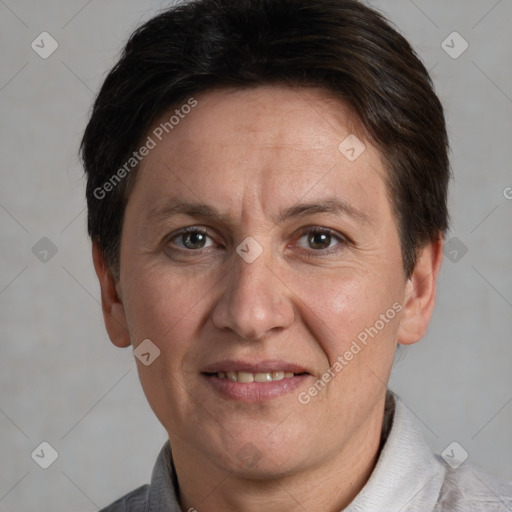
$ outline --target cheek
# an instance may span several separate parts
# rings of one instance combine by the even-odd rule
[[[367,358],[379,346],[385,351],[394,344],[399,323],[399,313],[392,306],[400,303],[396,300],[400,295],[394,284],[382,279],[376,282],[369,274],[347,276],[339,276],[318,280],[304,287],[302,291],[306,307],[304,311],[310,310],[310,324],[316,326],[316,335],[331,363],[339,356],[345,353],[356,341],[361,346],[361,354],[365,348]],[[372,343],[375,341],[389,340],[391,343]]]
[[[137,342],[145,338],[153,339],[160,347],[162,351],[168,350],[171,339],[174,351],[182,344],[186,344],[189,330],[193,330],[192,322],[196,324],[200,322],[201,307],[208,292],[206,282],[194,278],[192,286],[190,276],[182,276],[177,272],[171,273],[160,266],[142,268],[132,268],[126,294],[129,298],[126,310],[133,342]]]
[[[208,294],[206,280],[185,278],[177,272],[171,272],[162,265],[153,265],[142,268],[130,267],[131,278],[126,289],[129,300],[126,308],[132,342],[135,346],[145,339],[149,339],[161,350],[158,357],[151,365],[146,366],[137,361],[137,368],[141,384],[147,399],[155,414],[166,428],[173,429],[178,425],[187,423],[195,412],[191,404],[187,391],[189,384],[184,366],[184,362],[191,358],[196,361],[199,348],[194,342],[198,339],[200,327],[203,323],[204,309]]]
[[[358,306],[364,298],[363,288],[364,284],[361,280],[349,279],[343,280],[339,280],[332,286],[324,300],[326,300],[325,309],[331,314],[333,318],[340,318],[345,319],[357,314],[360,309]]]

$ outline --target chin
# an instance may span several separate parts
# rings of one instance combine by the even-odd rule
[[[294,472],[296,468],[300,467],[305,455],[298,451],[299,443],[288,437],[287,441],[280,440],[278,445],[271,442],[259,429],[259,434],[242,436],[237,436],[228,443],[218,445],[215,453],[211,453],[212,445],[209,445],[209,451],[215,464],[225,470],[248,478],[261,479],[272,477],[282,477]]]

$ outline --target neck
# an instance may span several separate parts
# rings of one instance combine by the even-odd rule
[[[216,512],[220,510],[229,510],[233,512],[254,512],[264,510],[268,512],[319,510],[336,512],[345,509],[366,484],[375,466],[378,457],[384,413],[384,402],[382,402],[365,424],[364,428],[359,429],[347,442],[343,449],[325,459],[283,475],[269,473],[267,478],[250,479],[222,469],[212,464],[208,459],[200,460],[190,454],[190,447],[175,439],[171,442],[173,458],[180,487],[179,498],[183,511]]]

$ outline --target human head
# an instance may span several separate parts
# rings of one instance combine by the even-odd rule
[[[411,344],[423,337],[435,302],[435,284],[441,259],[447,174],[446,136],[442,111],[425,71],[404,40],[376,14],[355,1],[218,1],[188,2],[150,21],[131,38],[121,60],[104,83],[84,139],[84,158],[88,174],[89,216],[95,266],[100,281],[105,324],[114,345],[159,353],[155,361],[137,359],[140,380],[151,407],[168,432],[178,473],[188,482],[187,471],[207,483],[212,475],[231,475],[230,481],[265,480],[317,469],[316,479],[330,467],[343,465],[358,474],[350,493],[367,477],[378,447],[386,388],[397,343]],[[353,134],[366,149],[352,161],[338,147]],[[262,457],[256,466],[244,464],[247,448]],[[301,241],[314,225],[316,236]]]
[[[386,165],[388,193],[393,206],[400,234],[404,272],[408,276],[414,267],[417,250],[446,232],[448,221],[446,201],[449,176],[446,132],[442,107],[432,88],[428,73],[407,42],[380,14],[355,0],[195,0],[179,4],[147,22],[132,35],[120,59],[105,81],[97,98],[82,143],[82,156],[87,176],[88,228],[91,238],[98,242],[115,276],[119,277],[119,251],[125,206],[136,178],[138,164],[133,159],[133,152],[143,145],[150,127],[163,113],[188,101],[199,93],[224,87],[245,88],[271,84],[320,87],[347,104],[355,115],[358,130],[378,148]]]

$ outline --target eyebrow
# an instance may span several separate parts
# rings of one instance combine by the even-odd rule
[[[300,203],[292,206],[282,211],[275,217],[271,219],[274,224],[280,224],[292,218],[299,218],[311,215],[324,213],[338,215],[346,215],[362,222],[368,222],[369,219],[366,213],[341,199],[334,197],[318,201],[307,203]],[[170,201],[162,207],[152,210],[147,217],[151,221],[160,221],[180,214],[192,217],[209,219],[218,223],[230,224],[234,223],[231,216],[222,214],[212,207],[208,205],[200,203],[177,201]]]

